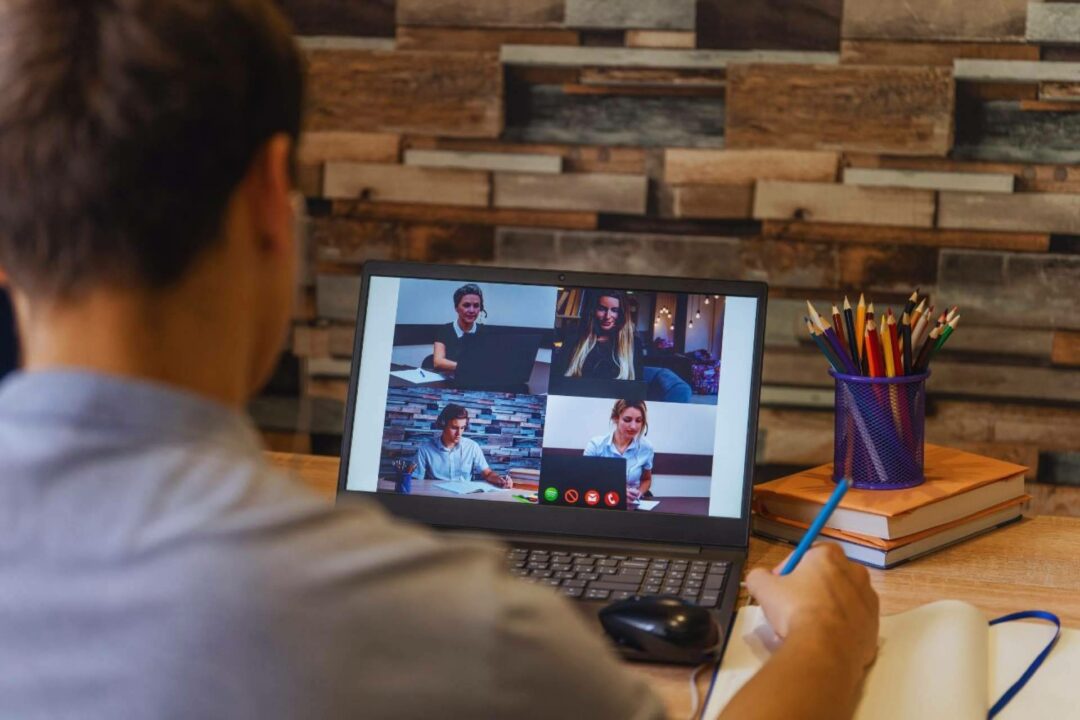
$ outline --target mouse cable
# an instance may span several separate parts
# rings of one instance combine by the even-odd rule
[[[689,680],[690,686],[690,706],[689,720],[697,720],[699,713],[699,709],[700,699],[697,687],[697,682],[702,671],[707,668],[715,668],[715,662],[705,662],[694,669]]]

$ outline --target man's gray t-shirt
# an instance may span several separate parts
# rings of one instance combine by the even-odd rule
[[[246,419],[216,403],[164,386],[84,372],[15,373],[0,386],[0,718],[310,718],[346,716],[412,718],[524,718],[537,717],[648,718],[662,716],[662,706],[646,686],[623,668],[597,632],[562,597],[507,576],[497,544],[448,538],[392,519],[371,502],[336,508],[265,464],[258,437]]]

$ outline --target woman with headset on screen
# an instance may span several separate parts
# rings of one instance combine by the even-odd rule
[[[613,432],[592,438],[584,449],[584,456],[618,458],[626,460],[628,506],[635,507],[651,487],[653,463],[655,452],[650,442],[644,437],[648,432],[647,409],[645,401],[635,400],[618,400],[613,406],[610,419],[614,427]]]
[[[457,319],[439,328],[435,337],[430,367],[438,371],[451,372],[455,371],[467,336],[472,336],[483,331],[484,326],[478,322],[479,318],[487,316],[482,290],[475,283],[466,283],[454,292],[453,301]]]
[[[604,290],[593,294],[591,304],[583,316],[579,336],[572,350],[564,355],[566,367],[563,373],[565,377],[628,380],[644,380],[643,346],[630,321],[627,299],[622,291]]]

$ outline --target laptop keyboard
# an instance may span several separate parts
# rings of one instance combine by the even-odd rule
[[[718,606],[731,566],[729,561],[688,560],[683,558],[646,557],[576,551],[553,551],[513,546],[506,552],[511,574],[533,582],[554,587],[568,597],[588,601],[615,601],[638,595],[672,595],[701,606],[712,608]]]

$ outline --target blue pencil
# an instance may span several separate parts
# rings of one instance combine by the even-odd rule
[[[780,575],[786,575],[792,572],[805,554],[809,550],[849,487],[849,481],[845,477],[838,482],[832,494],[810,526],[792,554],[782,569]]]

